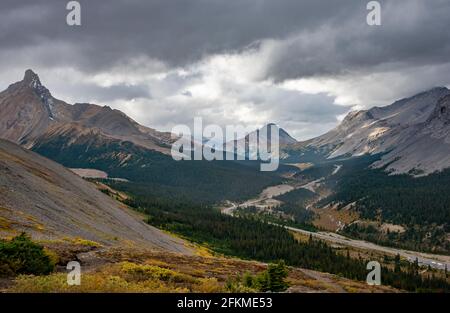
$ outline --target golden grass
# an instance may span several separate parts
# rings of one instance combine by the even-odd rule
[[[299,169],[303,171],[304,170],[309,168],[313,166],[315,164],[308,162],[304,163],[288,163],[287,165],[293,166],[298,168]]]
[[[74,244],[77,245],[91,247],[102,247],[102,245],[101,244],[94,241],[89,240],[78,237],[73,238],[71,237],[64,237],[63,240]]]
[[[59,263],[60,258],[59,257],[57,253],[50,249],[46,247],[44,247],[44,252],[50,259],[50,260],[53,265],[54,266]]]
[[[209,249],[206,247],[198,245],[196,245],[194,246],[196,255],[201,256],[199,257],[209,258],[214,257],[214,253]]]
[[[14,210],[4,207],[0,207],[0,211],[3,216],[0,216],[0,231],[6,231],[16,233],[21,233],[16,229],[25,229],[23,228],[31,229],[34,231],[43,232],[45,229],[44,225],[38,222],[36,218],[19,210]]]
[[[327,284],[321,281],[316,280],[312,279],[305,279],[307,280],[299,281],[300,285],[316,290],[326,290],[330,287]]]
[[[142,293],[183,292],[208,292],[208,293],[225,291],[222,286],[215,278],[195,278],[188,275],[164,268],[152,265],[143,265],[130,262],[120,262],[122,263],[105,266],[99,271],[82,274],[81,279],[81,284],[78,286],[71,286],[67,284],[67,275],[63,273],[58,273],[45,276],[41,276],[23,275],[16,278],[14,286],[7,291],[11,292],[40,293],[51,293],[55,292],[70,293],[93,293],[100,292],[123,293]]]
[[[129,249],[124,248],[92,249],[66,242],[63,246],[56,243],[50,246],[50,250],[60,252],[61,258],[66,259],[73,253],[84,253],[76,249],[86,249],[96,261],[103,260],[96,265],[89,267],[85,272],[82,268],[81,286],[68,286],[66,273],[57,273],[46,276],[21,276],[15,279],[15,283],[7,292],[79,292],[83,293],[102,292],[129,292],[133,293],[184,292],[253,292],[247,289],[231,290],[227,289],[227,282],[242,276],[246,273],[255,275],[267,269],[267,265],[259,262],[242,260],[217,256],[211,256],[205,257],[197,255],[192,256],[158,251]],[[319,273],[313,277],[301,269],[290,267],[288,280],[294,292],[336,292],[342,290],[349,292],[384,292],[393,290],[387,287],[377,286],[371,287],[364,283],[348,280],[337,276]],[[64,249],[75,249],[66,253]]]
[[[308,242],[310,236],[305,234],[293,231],[290,231],[290,232],[297,241],[302,242]]]
[[[64,274],[51,274],[53,275],[34,277],[36,276],[21,276],[16,279],[16,284],[9,291],[13,292],[34,293],[52,293],[56,292],[63,293],[94,293],[98,292],[117,293],[142,293],[149,292],[153,293],[160,292],[186,292],[187,290],[183,288],[172,288],[165,285],[158,281],[128,282],[119,276],[107,276],[100,274],[88,274],[82,275],[80,286],[71,286],[67,284],[67,276]]]
[[[0,216],[0,228],[3,230],[7,230],[11,229],[11,222],[8,220]]]
[[[336,231],[339,227],[339,221],[347,225],[354,221],[359,219],[359,214],[355,211],[349,208],[345,208],[338,210],[336,206],[329,206],[322,208],[313,208],[314,213],[316,213],[316,216],[312,223],[315,226],[320,229],[323,229],[329,231]]]

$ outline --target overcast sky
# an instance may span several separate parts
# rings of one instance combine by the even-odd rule
[[[334,127],[349,110],[386,105],[396,100],[434,87],[450,85],[450,0],[392,0],[380,1],[382,8],[382,26],[368,26],[366,22],[366,0],[290,0],[80,0],[82,26],[72,28],[66,24],[66,0],[0,0],[0,90],[21,79],[26,68],[32,68],[55,96],[70,103],[89,102],[120,109],[142,124],[161,130],[170,130],[176,124],[191,124],[195,116],[200,116],[208,123],[223,125],[239,123],[255,127],[274,121],[298,139],[307,139],[321,134]]]

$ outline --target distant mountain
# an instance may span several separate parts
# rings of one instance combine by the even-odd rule
[[[171,134],[160,132],[140,125],[118,110],[114,110],[107,106],[102,107],[94,104],[78,103],[71,105],[53,97],[48,89],[42,85],[38,75],[31,70],[27,70],[22,81],[12,84],[4,91],[0,93],[0,109],[2,113],[0,117],[0,138],[7,139],[30,148],[34,145],[37,139],[67,133],[71,133],[75,137],[88,133],[94,133],[104,137],[128,141],[140,146],[165,153],[170,153]]]
[[[223,146],[224,151],[235,153],[237,152],[237,147],[240,146],[245,147],[247,151],[257,151],[257,143],[249,143],[250,138],[259,138],[258,140],[267,144],[270,144],[270,132],[272,128],[278,131],[279,135],[279,146],[282,147],[296,143],[298,141],[291,136],[282,128],[273,123],[270,123],[265,125],[261,128],[249,133],[244,137],[233,141],[225,143]],[[246,154],[248,157],[248,152]]]
[[[349,113],[339,126],[325,134],[311,140],[290,145],[286,150],[290,157],[302,155],[314,155],[317,159],[324,158],[349,157],[370,154],[384,153],[382,159],[374,163],[372,167],[386,167],[386,170],[392,173],[409,173],[415,175],[427,174],[450,167],[450,122],[449,113],[450,89],[439,87],[396,102],[386,107],[375,107],[369,110],[357,111]]]
[[[11,142],[0,139],[0,237],[10,236],[24,231],[38,239],[47,239],[80,238],[94,241],[106,245],[136,245],[141,247],[189,253],[181,240],[172,237],[145,223],[140,216],[115,200],[99,191],[92,183],[87,182],[62,166],[33,152],[25,149]]]

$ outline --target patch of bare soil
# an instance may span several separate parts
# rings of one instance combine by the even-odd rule
[[[104,179],[108,178],[108,174],[106,172],[94,169],[74,168],[69,169],[74,172],[76,174],[84,178],[97,178]]]
[[[344,226],[349,224],[359,219],[358,213],[351,209],[351,205],[346,207],[338,210],[337,205],[329,205],[322,208],[313,208],[313,210],[316,214],[314,219],[313,224],[320,229],[336,232],[343,228]]]

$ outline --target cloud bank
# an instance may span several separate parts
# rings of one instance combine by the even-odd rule
[[[333,128],[348,110],[368,108],[375,105],[386,105],[395,100],[433,87],[450,85],[450,2],[443,0],[382,0],[382,25],[374,28],[366,24],[366,1],[340,0],[293,1],[283,0],[272,1],[250,0],[243,1],[209,0],[178,1],[172,0],[142,0],[80,1],[82,9],[82,27],[66,26],[66,2],[57,0],[3,0],[0,4],[0,67],[0,87],[5,88],[10,83],[21,78],[26,68],[34,69],[54,95],[69,102],[91,102],[118,108],[145,125],[167,131],[175,124],[191,124],[194,116],[202,116],[205,122],[223,125],[240,123],[256,127],[268,122],[276,122],[298,139],[307,139]]]

